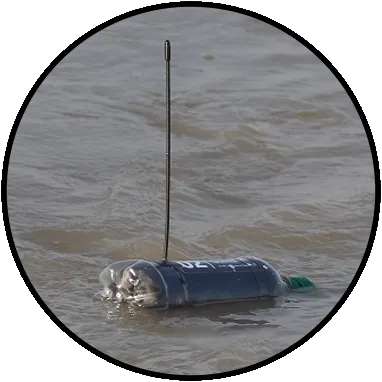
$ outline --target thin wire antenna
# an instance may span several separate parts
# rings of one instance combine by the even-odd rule
[[[165,68],[166,76],[166,210],[165,231],[165,235],[163,257],[163,261],[167,261],[168,251],[169,236],[170,216],[170,175],[171,153],[171,109],[170,86],[170,71],[171,49],[170,43],[167,39],[164,44],[164,57],[166,65],[166,70]]]

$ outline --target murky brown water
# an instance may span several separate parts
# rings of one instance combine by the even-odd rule
[[[359,265],[369,237],[374,207],[374,178],[372,160],[365,132],[356,111],[349,98],[334,76],[315,56],[293,39],[273,27],[245,16],[216,10],[182,8],[158,11],[125,20],[97,34],[70,53],[53,71],[39,89],[27,110],[17,133],[10,160],[8,185],[9,217],[19,255],[30,279],[44,301],[64,324],[92,346],[121,361],[151,370],[183,374],[201,374],[230,370],[258,362],[288,347],[313,329],[331,310],[347,288]],[[98,274],[107,263],[128,258],[160,259],[164,224],[164,76],[163,41],[168,38],[172,43],[173,135],[172,210],[170,259],[225,258],[238,255],[255,255],[264,258],[285,274],[302,274],[311,277],[320,288],[316,293],[291,297],[274,307],[245,305],[185,310],[158,314],[133,312],[126,307],[98,300],[93,297],[99,287]]]

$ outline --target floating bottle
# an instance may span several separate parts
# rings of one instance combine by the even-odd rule
[[[272,299],[286,295],[289,290],[305,288],[305,290],[314,288],[314,284],[305,278],[289,278],[283,277],[268,263],[260,258],[252,257],[242,257],[233,259],[219,260],[181,261],[160,261],[130,260],[113,263],[105,268],[101,273],[99,279],[104,288],[102,295],[107,298],[128,302],[139,307],[164,309],[173,307],[239,301],[244,301],[268,298]]]

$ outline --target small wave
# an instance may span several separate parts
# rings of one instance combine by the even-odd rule
[[[54,228],[39,228],[41,229],[32,230],[21,234],[21,238],[30,241],[43,247],[43,248],[67,253],[76,252],[87,252],[98,245],[99,243],[105,236],[103,232],[94,230],[87,230],[71,229],[73,230]]]

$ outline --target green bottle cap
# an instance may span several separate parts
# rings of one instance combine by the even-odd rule
[[[306,277],[282,277],[283,279],[287,284],[291,290],[295,291],[304,292],[313,290],[316,288],[313,282]]]

